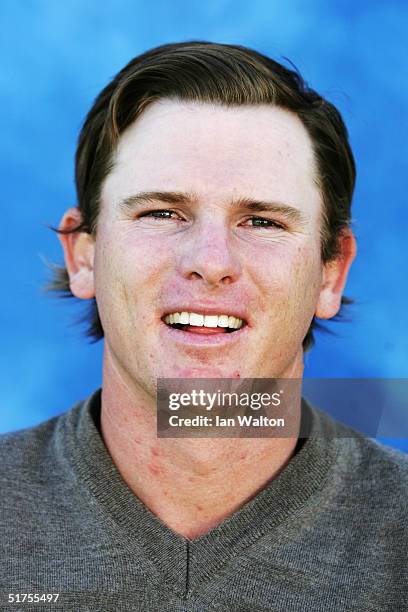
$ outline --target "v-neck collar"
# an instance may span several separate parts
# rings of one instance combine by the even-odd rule
[[[189,596],[217,571],[266,534],[272,531],[291,517],[318,491],[322,489],[336,454],[336,446],[333,442],[334,423],[302,402],[302,425],[307,421],[310,425],[309,436],[281,473],[250,501],[207,533],[193,540],[189,540],[174,532],[152,513],[126,485],[108,453],[98,428],[101,405],[101,391],[99,390],[89,398],[64,415],[59,432],[64,450],[75,474],[84,488],[84,494],[90,494],[98,509],[98,515],[109,530],[113,545],[123,550],[133,551],[142,549],[145,553],[147,570],[155,573],[158,579],[181,597]]]

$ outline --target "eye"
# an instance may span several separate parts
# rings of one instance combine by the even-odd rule
[[[140,217],[151,217],[154,219],[173,219],[175,218],[171,216],[177,214],[172,210],[152,210],[149,212],[145,213]]]
[[[147,222],[151,220],[155,223],[158,221],[162,222],[163,221],[183,221],[185,220],[179,213],[173,210],[162,209],[164,210],[150,210],[144,213],[138,214],[138,219],[143,220]]]
[[[254,217],[252,217],[246,220],[253,223],[251,227],[258,228],[273,228],[282,230],[286,229],[283,225],[278,222],[266,218],[253,216]]]

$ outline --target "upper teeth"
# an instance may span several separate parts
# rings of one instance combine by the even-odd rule
[[[228,327],[233,329],[237,329],[241,328],[243,324],[243,320],[236,317],[223,314],[221,315],[203,315],[192,312],[176,312],[166,316],[164,321],[168,324],[188,324],[193,326],[216,327]]]

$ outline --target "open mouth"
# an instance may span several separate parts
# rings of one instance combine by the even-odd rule
[[[206,335],[225,333],[233,333],[241,329],[246,325],[246,321],[237,317],[230,315],[223,314],[219,315],[204,315],[192,312],[177,312],[170,313],[162,317],[162,321],[169,327],[177,330]]]

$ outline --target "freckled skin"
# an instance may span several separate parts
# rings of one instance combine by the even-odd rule
[[[161,469],[156,466],[151,464],[147,466],[149,470],[153,475],[157,476],[161,474]]]
[[[73,293],[84,300],[95,296],[105,335],[101,425],[103,440],[128,487],[173,530],[191,539],[209,530],[259,492],[288,463],[296,444],[296,438],[247,440],[209,439],[169,439],[162,441],[158,457],[156,422],[156,378],[301,378],[303,371],[303,341],[314,315],[328,319],[336,314],[353,251],[336,268],[322,266],[320,243],[322,199],[316,183],[312,144],[302,122],[290,112],[270,106],[228,108],[215,105],[164,100],[151,105],[120,137],[111,169],[103,185],[96,238],[82,232],[75,244],[62,235],[68,263],[75,254],[77,273],[71,264],[70,281]],[[193,304],[197,300],[241,305],[248,314],[248,328],[222,347],[205,347],[177,342],[161,321],[166,305],[180,301]],[[297,209],[303,221],[259,228],[252,225],[253,217],[272,218],[267,212],[250,212],[236,201],[242,198],[282,203]],[[138,193],[150,191],[196,193],[196,203],[175,206],[156,201],[132,211],[120,207],[120,202]],[[78,224],[77,212],[67,211],[65,230]],[[172,218],[157,219],[150,212],[170,209]]]
[[[313,155],[309,137],[297,117],[281,109],[269,107],[227,109],[216,106],[163,101],[154,104],[121,136],[113,168],[102,189],[102,201],[95,255],[95,284],[99,310],[105,332],[105,364],[114,361],[116,370],[134,392],[142,391],[155,399],[156,377],[285,377],[301,366],[303,355],[301,344],[313,316],[321,280],[320,227],[321,196],[313,180]],[[161,305],[180,297],[193,302],[195,298],[218,300],[228,299],[247,308],[253,325],[247,341],[224,350],[177,346],[165,336],[159,322]],[[118,201],[135,193],[150,190],[194,191],[200,198],[194,211],[182,209],[176,221],[153,221],[119,212]],[[306,227],[293,227],[293,231],[257,230],[247,223],[248,214],[232,212],[230,202],[240,196],[287,203],[299,209],[308,220]],[[155,209],[172,209],[170,205],[162,204]]]

